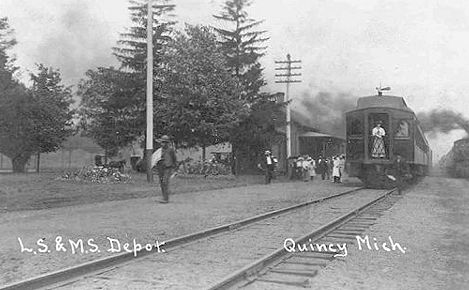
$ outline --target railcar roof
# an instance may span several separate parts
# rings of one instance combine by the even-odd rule
[[[407,105],[403,97],[384,95],[379,96],[379,95],[372,96],[362,97],[358,99],[356,109],[361,109],[373,107],[388,107],[413,112]]]

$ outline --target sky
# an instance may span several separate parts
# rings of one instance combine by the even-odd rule
[[[262,61],[267,82],[266,91],[276,92],[285,90],[284,85],[275,84],[275,60],[283,60],[288,52],[295,59],[301,60],[301,83],[291,84],[293,107],[301,111],[300,97],[313,97],[320,92],[347,95],[355,98],[375,94],[377,86],[391,86],[391,94],[405,97],[408,104],[416,113],[444,107],[458,112],[469,118],[469,100],[466,95],[469,91],[469,2],[457,0],[448,1],[424,0],[400,1],[396,0],[254,0],[248,11],[251,18],[265,21],[259,28],[268,31],[267,52]],[[102,66],[118,65],[111,51],[121,33],[130,25],[127,0],[0,0],[0,17],[7,16],[18,40],[18,44],[13,51],[22,70],[22,78],[26,79],[29,72],[34,71],[34,63],[42,63],[60,69],[66,84],[74,85],[83,77],[86,70]],[[220,10],[223,0],[173,0],[176,7],[175,13],[181,27],[186,23],[192,24],[221,25],[211,16]],[[464,136],[463,132],[457,130],[447,134],[432,134],[429,138],[437,159],[451,148],[452,142]]]

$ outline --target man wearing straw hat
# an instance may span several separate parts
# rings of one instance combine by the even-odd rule
[[[265,171],[265,183],[267,184],[271,183],[271,180],[275,178],[274,175],[275,166],[277,162],[276,158],[272,156],[271,151],[267,149],[264,153],[264,157],[263,157],[261,162],[257,164],[260,169]]]
[[[163,199],[158,201],[161,203],[169,203],[169,183],[171,175],[173,171],[176,167],[177,163],[176,155],[174,149],[170,147],[170,138],[166,135],[164,135],[157,141],[161,143],[161,152],[158,159],[157,163],[156,163]]]

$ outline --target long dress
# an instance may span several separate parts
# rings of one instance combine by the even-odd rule
[[[309,176],[312,177],[316,176],[316,164],[315,160],[311,160],[310,162],[309,171],[308,169],[309,173]]]
[[[333,159],[333,167],[332,174],[336,182],[337,178],[340,178],[340,160],[338,158],[334,158],[336,159]]]
[[[310,162],[306,160],[303,160],[302,163],[302,176],[304,181],[308,181],[310,179],[309,174],[310,166]]]
[[[374,127],[372,131],[373,141],[372,154],[371,154],[373,158],[383,158],[386,156],[385,151],[385,146],[384,142],[385,130],[381,127]]]
[[[345,159],[341,158],[339,160],[339,171],[340,177],[339,181],[341,182],[342,180],[343,174],[344,176],[345,163]]]

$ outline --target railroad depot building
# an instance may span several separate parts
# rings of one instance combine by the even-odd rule
[[[291,157],[295,157],[304,155],[308,155],[316,160],[319,156],[328,157],[339,154],[345,154],[345,150],[346,142],[345,138],[331,134],[327,132],[322,132],[313,126],[310,116],[304,114],[291,109]],[[278,171],[283,173],[287,172],[288,166],[288,161],[286,141],[286,126],[276,127],[277,135],[271,146],[273,155],[278,158]],[[274,97],[276,102],[284,102],[284,93],[277,93]]]
[[[292,157],[308,155],[315,159],[316,159],[320,156],[328,157],[339,154],[345,154],[345,146],[346,142],[344,138],[321,132],[309,125],[307,118],[300,113],[292,110],[291,113],[291,144]],[[278,134],[272,145],[272,154],[278,158],[278,172],[286,172],[288,164],[286,148],[286,127],[280,127],[276,129]]]

